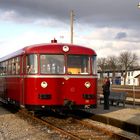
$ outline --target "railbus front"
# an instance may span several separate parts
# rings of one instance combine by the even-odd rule
[[[6,102],[15,104],[32,110],[49,109],[47,108],[54,109],[64,108],[69,109],[76,109],[88,107],[92,108],[96,107],[97,103],[97,82],[96,59],[96,54],[94,50],[81,46],[74,45],[70,44],[62,44],[53,43],[49,44],[42,44],[30,46],[23,49],[18,52],[20,53],[15,53],[1,60],[0,64],[1,74],[0,78],[1,82],[0,87],[0,99]]]

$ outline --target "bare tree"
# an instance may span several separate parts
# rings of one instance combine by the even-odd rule
[[[106,58],[98,58],[98,61],[97,62],[98,68],[101,73],[101,78],[103,78],[103,74],[105,71],[107,66],[107,62]]]
[[[124,84],[125,86],[126,82],[127,71],[137,63],[138,57],[135,53],[132,53],[128,51],[124,51],[126,52],[122,52],[119,57],[119,62],[122,69],[123,71],[124,69],[124,76],[123,74],[124,80]]]
[[[115,74],[118,67],[118,62],[119,64],[118,59],[116,56],[110,56],[107,58],[107,62],[108,68],[111,72],[112,70],[112,84],[114,84],[115,78]]]

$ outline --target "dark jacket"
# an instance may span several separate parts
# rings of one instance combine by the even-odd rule
[[[110,82],[108,81],[102,86],[103,90],[103,94],[108,94],[109,96],[110,92]]]

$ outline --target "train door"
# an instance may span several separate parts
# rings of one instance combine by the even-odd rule
[[[24,86],[24,77],[25,69],[24,71],[25,61],[25,55],[22,55],[20,59],[21,60],[20,63],[20,107],[24,108],[25,106],[24,97],[25,99]]]
[[[7,62],[3,62],[1,63],[0,64],[0,101],[2,102],[6,102],[7,95],[6,88],[6,66]]]

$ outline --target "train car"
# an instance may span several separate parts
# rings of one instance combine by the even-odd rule
[[[64,44],[55,42],[53,43],[43,44],[39,44],[26,47],[18,51],[11,54],[0,59],[0,101],[6,103],[10,103],[26,108],[30,110],[51,109],[80,109],[88,107],[91,108],[96,108],[97,104],[97,77],[96,56],[96,52],[92,49],[81,46],[70,44]]]

